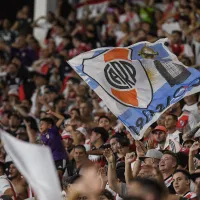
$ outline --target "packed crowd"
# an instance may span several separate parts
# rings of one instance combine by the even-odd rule
[[[58,175],[65,199],[105,199],[109,200],[120,199],[146,200],[177,199],[200,199],[200,110],[199,93],[186,97],[167,110],[146,132],[142,140],[136,141],[117,118],[111,113],[104,103],[71,68],[65,61],[81,53],[95,48],[109,46],[117,46],[124,47],[142,41],[153,42],[160,38],[168,38],[167,46],[186,66],[200,68],[200,2],[196,0],[181,0],[177,1],[165,0],[156,1],[152,0],[114,0],[109,1],[105,11],[99,10],[94,17],[87,3],[84,4],[84,11],[81,18],[77,17],[77,1],[69,1],[59,0],[55,13],[51,12],[33,21],[29,17],[30,11],[28,6],[24,6],[17,14],[14,23],[7,19],[1,20],[0,38],[0,127],[16,138],[27,142],[50,146]],[[0,149],[0,193],[2,200],[11,198],[22,200],[30,197],[30,193],[34,193],[1,144]],[[35,27],[43,29],[46,33],[46,37],[42,44],[38,42],[32,33]]]

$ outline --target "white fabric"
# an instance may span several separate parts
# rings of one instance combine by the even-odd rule
[[[4,193],[7,189],[11,189],[11,187],[9,181],[7,179],[6,175],[2,175],[1,177],[0,175],[0,196],[4,194]]]
[[[180,136],[180,131],[176,130],[175,132],[167,135],[167,140],[170,139],[174,140],[179,143],[180,143],[180,138],[179,134]]]
[[[31,186],[36,194],[39,200],[61,200],[61,190],[56,170],[54,165],[53,160],[50,149],[47,147],[34,144],[26,143],[28,142],[21,141],[11,136],[6,132],[1,130],[1,137],[4,147],[6,151],[12,158],[15,164],[20,172],[24,176]]]

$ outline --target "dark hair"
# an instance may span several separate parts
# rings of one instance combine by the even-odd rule
[[[39,122],[43,121],[53,126],[54,124],[54,120],[50,118],[46,117],[39,120],[41,121]]]
[[[78,108],[73,108],[69,111],[71,112],[72,111],[76,111],[80,117],[80,112]]]
[[[178,166],[179,162],[178,156],[176,154],[169,150],[166,150],[162,152],[164,156],[166,154],[167,154],[172,156],[176,161],[177,162],[177,166],[176,167]]]
[[[121,162],[117,163],[116,167],[116,171],[117,177],[120,181],[121,182],[126,183],[125,178],[125,174],[124,176],[125,170],[125,163],[124,162]]]
[[[104,118],[108,120],[110,122],[109,116],[108,118],[106,115],[102,115],[101,117],[100,115],[98,122],[102,119]]]
[[[173,174],[173,175],[179,172],[183,174],[184,174],[184,175],[187,179],[191,179],[191,176],[189,172],[185,170],[179,169],[177,169]]]
[[[58,104],[60,102],[58,101],[65,100],[65,98],[61,95],[57,97],[54,101],[54,106]]]
[[[122,147],[129,146],[130,146],[130,140],[126,137],[122,137],[124,138],[117,138],[117,140]]]
[[[104,143],[108,140],[109,136],[109,135],[105,128],[101,127],[96,127],[91,131],[95,131],[93,132],[100,134],[102,139]]]
[[[34,131],[38,131],[38,128],[36,120],[32,117],[29,116],[24,119],[28,122],[30,122],[30,125],[31,129],[36,130]]]
[[[179,152],[175,155],[177,155],[179,162],[178,164],[182,167],[185,168],[187,168],[188,164],[188,155],[183,152]]]
[[[84,145],[77,145],[73,148],[76,149],[81,149],[85,152],[83,153],[86,153],[86,149]]]
[[[197,106],[200,106],[200,102],[199,103],[198,101]]]
[[[181,37],[179,38],[182,38],[182,32],[177,30],[175,30],[171,32],[173,33],[171,34],[177,34]]]
[[[3,171],[3,175],[5,172],[5,164],[2,162],[0,162],[0,167]]]
[[[184,15],[185,16],[180,16],[179,20],[178,21],[182,20],[187,22],[188,26],[191,22],[191,21],[189,17]]]
[[[112,193],[106,189],[105,189],[101,192],[100,196],[101,195],[105,196],[108,200],[114,200],[114,197]]]
[[[140,184],[144,193],[144,195],[147,193],[151,193],[154,197],[154,199],[159,200],[164,198],[167,192],[164,186],[162,185],[164,184],[159,184],[156,180],[144,178],[136,177],[138,178],[135,178],[132,182],[134,183],[135,182],[139,184],[139,186]]]
[[[174,114],[170,113],[165,116],[172,116],[173,120],[175,120],[177,123],[178,119],[178,117]]]

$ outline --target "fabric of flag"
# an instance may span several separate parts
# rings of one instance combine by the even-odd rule
[[[200,91],[200,72],[193,68],[188,68],[182,64],[174,54],[172,54],[164,44],[168,39],[162,39],[153,43],[145,42],[141,42],[128,47],[104,48],[97,49],[81,54],[70,60],[68,62],[79,75],[99,96],[105,103],[112,113],[116,115],[124,124],[132,134],[135,139],[141,139],[143,136],[145,131],[152,123],[156,121],[163,112],[172,105],[186,96]]]
[[[18,169],[32,187],[36,195],[38,200],[62,200],[61,189],[56,169],[53,160],[52,156],[51,151],[48,147],[34,144],[31,144],[17,139],[2,130],[0,130],[1,135],[1,139],[4,147],[6,151],[12,159]]]

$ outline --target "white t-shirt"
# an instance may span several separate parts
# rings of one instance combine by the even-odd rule
[[[4,193],[7,189],[11,189],[11,187],[9,181],[7,179],[6,175],[2,175],[1,177],[0,175],[0,196],[4,194]]]
[[[182,142],[180,140],[180,136],[179,136],[181,132],[177,130],[175,132],[167,135],[167,140],[170,139],[170,140],[174,140],[179,143]]]

